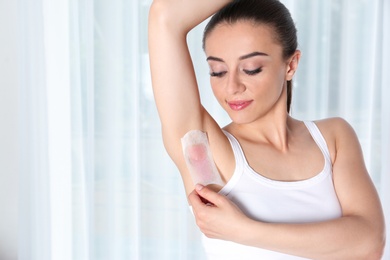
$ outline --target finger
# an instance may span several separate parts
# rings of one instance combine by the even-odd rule
[[[220,206],[223,202],[225,198],[224,196],[214,191],[206,186],[200,185],[202,184],[198,184],[195,186],[195,190],[199,195],[199,196],[208,202],[216,206]]]
[[[188,197],[189,204],[191,205],[194,210],[198,209],[199,207],[204,206],[204,203],[203,203],[201,198],[198,193],[195,190],[191,192]]]

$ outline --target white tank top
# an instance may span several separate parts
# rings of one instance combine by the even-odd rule
[[[334,188],[332,174],[332,165],[329,152],[325,140],[316,125],[312,122],[304,122],[314,140],[322,152],[325,162],[322,171],[313,177],[305,180],[288,182],[272,180],[264,177],[253,170],[249,165],[246,159],[239,143],[230,133],[225,132],[232,146],[236,162],[236,167],[232,177],[220,192],[231,200],[248,216],[259,221],[279,223],[301,223],[316,222],[334,219],[342,216],[341,208]],[[270,260],[281,259],[285,260],[296,259],[305,259],[300,257],[284,254],[264,249],[246,246],[232,242],[208,238],[203,235],[202,239],[206,254],[209,260],[244,260],[263,259]]]

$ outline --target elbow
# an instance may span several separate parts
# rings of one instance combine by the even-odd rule
[[[169,6],[166,2],[158,1],[154,0],[150,7],[149,12],[149,25],[155,26],[168,25],[172,23],[174,22],[170,20],[174,19],[174,15],[172,15],[172,6]]]
[[[386,240],[386,230],[385,225],[384,218],[373,218],[365,225],[361,226],[360,238],[357,243],[355,247],[356,252],[359,252],[359,256],[353,259],[376,260],[381,260],[383,256],[385,248]]]
[[[361,259],[372,260],[381,260],[384,252],[384,243],[383,245],[379,245],[374,248],[366,253],[366,255],[365,253]]]
[[[372,260],[378,260],[382,259],[384,252],[386,241],[385,235],[384,231],[382,232],[378,232],[378,233],[371,236],[367,236],[365,240],[365,246],[360,247],[362,250],[359,259]]]
[[[157,22],[167,16],[167,15],[164,14],[166,13],[168,8],[162,3],[158,1],[153,1],[150,7],[149,12],[149,23],[157,21],[155,22]]]
[[[382,259],[384,253],[385,245],[385,239],[382,239],[384,240],[378,242],[377,245],[373,246],[373,247],[368,256],[367,259],[372,260],[378,260]]]
[[[154,0],[150,7],[148,21],[149,33],[154,34],[158,34],[165,35],[171,33],[182,35],[185,37],[191,28],[191,26],[183,19],[183,14],[180,9],[174,6],[168,1],[162,1]]]

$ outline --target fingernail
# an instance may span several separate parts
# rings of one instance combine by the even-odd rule
[[[200,184],[196,184],[195,189],[198,191],[202,190],[204,186]]]

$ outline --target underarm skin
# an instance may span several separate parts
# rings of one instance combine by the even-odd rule
[[[183,150],[186,163],[191,175],[194,184],[198,184],[207,185],[214,184],[222,186],[224,185],[216,166],[213,160],[206,133],[199,130],[192,130],[185,135],[181,140]]]

